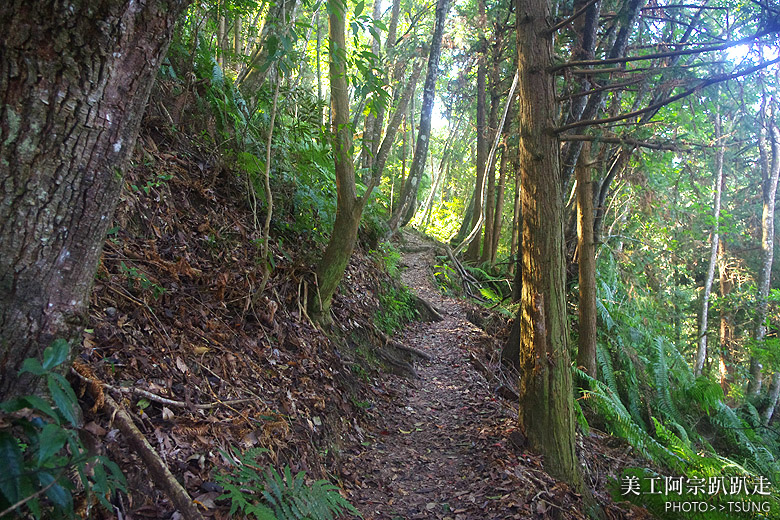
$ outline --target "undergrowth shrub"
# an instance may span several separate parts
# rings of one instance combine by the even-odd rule
[[[391,335],[405,324],[418,318],[418,313],[416,309],[416,300],[413,294],[406,287],[393,284],[387,284],[381,288],[379,295],[379,300],[380,306],[375,316],[375,323],[378,328],[387,334]]]
[[[254,448],[242,453],[232,449],[232,454],[222,451],[223,456],[233,466],[231,472],[223,472],[215,476],[215,480],[222,486],[225,492],[220,498],[230,500],[231,506],[229,514],[232,518],[237,512],[260,520],[331,520],[347,513],[360,517],[358,510],[339,494],[338,487],[325,480],[318,480],[307,485],[304,472],[300,472],[293,476],[289,466],[285,466],[281,474],[271,467],[264,469],[257,465],[258,456],[268,451],[262,448]]]
[[[86,503],[91,505],[93,496],[104,508],[111,509],[109,498],[116,490],[125,490],[126,481],[118,466],[106,457],[90,454],[78,435],[78,404],[76,395],[67,380],[54,370],[69,360],[69,343],[61,339],[55,341],[44,350],[42,361],[30,358],[24,361],[21,372],[41,378],[47,391],[44,397],[29,395],[0,403],[0,457],[3,472],[0,476],[0,516],[15,511],[20,517],[45,518],[75,518],[73,492],[79,485],[86,494]]]

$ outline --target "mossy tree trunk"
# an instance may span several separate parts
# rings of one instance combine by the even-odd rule
[[[556,111],[553,75],[548,72],[552,66],[552,39],[549,29],[552,19],[548,0],[520,0],[516,3],[519,83],[518,88],[518,120],[520,135],[519,157],[521,177],[522,227],[522,286],[521,307],[518,313],[519,327],[520,402],[519,421],[521,430],[526,436],[532,449],[544,455],[548,473],[583,491],[583,482],[575,453],[573,401],[565,295],[565,264],[563,230],[564,204],[561,173],[558,160],[558,142],[553,132]]]
[[[129,0],[78,0],[70,2],[6,0],[0,4],[0,181],[0,400],[36,390],[31,377],[17,375],[24,358],[41,356],[43,349],[58,337],[78,344],[87,318],[89,294],[105,237],[123,186],[123,171],[133,150],[141,120],[158,66],[167,48],[176,18],[188,2],[181,0],[150,0],[142,3]]]
[[[320,321],[328,321],[331,300],[341,280],[355,245],[362,208],[357,196],[354,167],[352,157],[352,132],[349,119],[349,90],[346,62],[345,22],[346,14],[344,0],[331,0],[329,8],[329,74],[331,94],[332,133],[331,137],[335,166],[335,172],[337,191],[337,208],[333,231],[317,270],[317,292],[311,296],[310,307],[314,318]]]
[[[346,63],[345,12],[345,0],[331,0],[332,4],[329,9],[329,73],[331,92],[332,133],[331,139],[334,158],[337,190],[337,208],[333,231],[317,270],[317,289],[310,297],[309,308],[315,320],[323,322],[329,321],[329,313],[332,299],[342,278],[355,246],[361,217],[372,191],[378,184],[392,144],[395,139],[421,71],[421,63],[417,62],[413,67],[409,82],[402,93],[372,166],[372,174],[363,197],[358,198],[352,155],[352,129],[350,125],[349,88]]]

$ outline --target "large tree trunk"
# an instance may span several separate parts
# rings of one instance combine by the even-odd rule
[[[516,3],[519,83],[518,122],[521,129],[519,155],[522,189],[522,290],[521,307],[517,318],[520,322],[520,400],[519,423],[533,450],[543,454],[545,467],[550,474],[569,483],[580,492],[585,489],[575,453],[573,402],[564,281],[565,273],[562,178],[558,160],[558,143],[552,130],[555,124],[555,96],[553,75],[548,72],[552,66],[552,38],[548,28],[551,15],[548,0],[524,0]]]
[[[597,378],[597,365],[596,360],[597,338],[596,249],[593,230],[594,221],[593,216],[593,186],[591,178],[591,166],[586,162],[590,160],[590,150],[588,144],[585,144],[579,158],[579,163],[575,171],[577,183],[577,218],[579,286],[579,326],[577,363],[589,376]]]
[[[0,400],[35,390],[30,376],[17,376],[24,358],[41,356],[42,350],[58,337],[77,344],[87,319],[88,300],[103,242],[123,185],[123,172],[134,146],[142,115],[160,62],[167,48],[174,23],[187,2],[179,0],[151,0],[141,3],[130,0],[80,1],[70,2],[6,0],[0,4],[0,253]]]
[[[762,197],[763,203],[761,248],[762,252],[762,260],[759,275],[755,322],[753,337],[754,341],[759,344],[763,343],[766,335],[766,319],[768,311],[768,304],[774,248],[774,217],[776,193],[780,171],[780,131],[774,122],[774,110],[772,110],[772,118],[763,122],[761,133],[758,140],[762,175]],[[747,391],[747,397],[754,398],[759,394],[762,386],[762,365],[756,357],[751,356],[749,369],[750,373]]]
[[[719,225],[723,171],[724,148],[720,142],[722,137],[720,112],[717,112],[714,124],[716,142],[718,146],[715,157],[715,193],[713,213],[714,222],[711,237],[711,244],[708,268],[703,290],[701,311],[699,319],[698,344],[694,368],[694,373],[697,377],[701,375],[707,355],[707,347],[708,339],[707,335],[709,312],[709,300],[714,279],[715,269],[718,259]]]
[[[427,73],[424,87],[420,121],[414,155],[407,180],[400,198],[398,209],[392,215],[388,224],[392,235],[400,227],[406,225],[414,215],[416,207],[416,201],[419,184],[422,178],[427,157],[436,84],[439,72],[439,63],[445,22],[451,4],[451,0],[438,0],[436,8],[435,24],[431,42]]]

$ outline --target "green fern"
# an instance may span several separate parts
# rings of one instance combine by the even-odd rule
[[[599,374],[601,378],[606,385],[614,394],[618,394],[618,388],[611,359],[610,354],[606,347],[600,344],[597,344],[596,358],[598,364]]]
[[[245,515],[250,515],[259,520],[332,520],[346,513],[361,517],[359,511],[340,495],[338,487],[325,480],[319,480],[306,485],[304,472],[299,472],[294,477],[288,465],[284,467],[281,474],[273,468],[263,470],[255,465],[259,456],[268,451],[261,448],[249,449],[242,454],[235,452],[235,457],[223,451],[223,456],[234,466],[231,472],[217,475],[215,479],[223,488],[225,492],[220,498],[229,499],[231,503],[230,516],[238,512]]]

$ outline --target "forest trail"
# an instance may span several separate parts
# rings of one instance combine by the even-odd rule
[[[435,519],[450,520],[538,518],[584,518],[570,507],[578,498],[563,484],[557,483],[541,470],[541,458],[524,452],[512,442],[517,417],[513,405],[497,396],[492,387],[471,363],[469,352],[484,349],[484,343],[494,341],[466,319],[468,304],[442,294],[434,287],[431,272],[435,260],[433,243],[406,232],[403,258],[402,282],[442,313],[443,322],[413,322],[394,338],[430,355],[432,360],[417,363],[418,380],[391,378],[385,383],[396,397],[392,402],[380,401],[375,412],[383,430],[349,454],[341,472],[352,503],[359,507],[365,519],[388,520]]]

